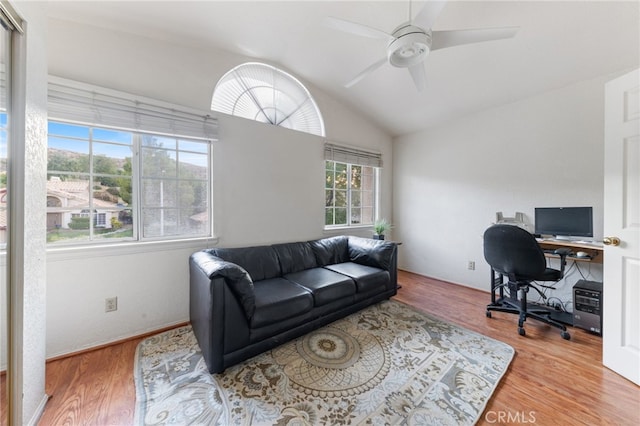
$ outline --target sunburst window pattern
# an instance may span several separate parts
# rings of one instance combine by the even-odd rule
[[[293,76],[275,67],[260,63],[245,63],[234,68],[225,74],[217,84],[213,95],[211,109],[217,111],[236,116],[321,136],[325,136],[323,120],[317,105],[304,85]]]

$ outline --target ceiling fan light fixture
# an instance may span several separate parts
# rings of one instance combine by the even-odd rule
[[[421,29],[411,26],[404,26],[394,31],[393,35],[395,38],[389,45],[387,49],[388,60],[394,67],[407,68],[419,63],[423,62],[430,51],[431,43],[431,37]]]
[[[431,28],[448,0],[430,0],[425,2],[421,9],[415,16],[411,11],[411,2],[409,2],[409,21],[399,25],[390,35],[383,31],[360,24],[335,18],[328,19],[329,26],[347,32],[362,36],[384,39],[388,41],[386,52],[386,58],[382,58],[365,69],[344,86],[351,87],[387,62],[395,67],[408,69],[418,91],[423,90],[426,85],[426,77],[424,63],[430,51],[465,44],[509,38],[514,36],[518,28],[512,27],[506,28],[490,28],[478,30],[461,30],[439,31],[434,32]]]

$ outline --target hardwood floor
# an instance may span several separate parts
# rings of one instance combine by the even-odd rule
[[[44,426],[53,425],[129,425],[133,424],[135,393],[132,373],[135,350],[142,337],[129,341],[78,355],[49,362],[46,369],[46,394],[51,395],[39,424]]]
[[[516,352],[508,371],[487,406],[479,425],[529,423],[543,425],[640,425],[640,387],[602,366],[602,341],[600,337],[570,326],[571,340],[567,341],[561,338],[559,330],[533,320],[525,322],[526,337],[517,334],[517,316],[493,311],[491,319],[485,317],[485,307],[489,300],[489,294],[482,291],[454,285],[401,271],[399,281],[403,286],[396,299],[416,307],[434,316],[512,345]],[[505,422],[497,422],[501,417]]]
[[[526,338],[517,334],[517,319],[514,315],[495,312],[491,319],[485,317],[485,307],[489,298],[488,293],[431,279],[401,271],[399,275],[399,282],[402,286],[396,299],[413,306],[431,315],[505,342],[516,348],[516,355],[478,424],[482,425],[526,423],[544,425],[640,425],[640,388],[601,365],[601,338],[579,329],[570,328],[571,341],[563,341],[558,330],[531,320],[526,323]],[[46,392],[51,396],[39,425],[130,425],[133,421],[135,394],[132,372],[135,349],[141,338],[47,363]]]

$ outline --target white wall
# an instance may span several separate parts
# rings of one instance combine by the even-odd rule
[[[141,246],[137,249],[50,250],[47,257],[47,357],[57,356],[188,320],[188,255],[209,244],[201,242],[192,244]],[[220,140],[214,144],[214,225],[220,246],[236,246],[311,239],[323,236],[324,167],[323,156],[323,138],[233,117],[220,115]],[[49,68],[50,74],[208,111],[215,83],[230,68],[251,59],[220,51],[201,50],[59,21],[49,21]],[[392,146],[390,137],[378,128],[312,86],[307,85],[322,112],[329,139],[382,152],[385,165],[382,176],[382,214],[391,219]],[[118,296],[118,312],[104,313],[104,298]],[[371,230],[363,230],[364,235],[369,235]]]
[[[193,252],[206,246],[205,242],[198,244],[182,244],[177,246],[153,245],[142,247],[99,249],[84,249],[77,253],[48,251],[47,259],[47,358],[139,334],[188,320],[188,256]],[[105,313],[105,299],[109,297],[118,297],[118,311]]]
[[[259,244],[316,238],[321,235],[324,221],[324,185],[323,138],[282,128],[270,128],[261,123],[224,115],[220,121],[220,140],[214,147],[214,188],[215,198],[214,213],[215,231],[221,246]]]
[[[489,268],[483,258],[482,233],[495,219],[495,213],[499,211],[512,218],[515,212],[524,212],[532,225],[535,206],[594,206],[594,236],[601,240],[603,225],[603,178],[604,84],[612,75],[579,83],[460,119],[422,132],[401,137],[394,141],[394,175],[393,184],[395,237],[402,242],[399,262],[402,269],[484,290],[489,290]],[[558,293],[563,300],[571,300],[571,286],[580,276],[576,272],[561,287]],[[602,276],[602,266],[591,265],[589,278],[600,281]],[[477,262],[473,272],[466,268],[469,260]],[[590,268],[583,266],[586,277]]]

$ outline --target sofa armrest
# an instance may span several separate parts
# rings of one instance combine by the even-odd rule
[[[394,270],[397,266],[396,257],[397,247],[396,243],[352,236],[349,236],[349,244],[348,246],[350,261],[361,264],[375,267],[390,271]]]
[[[211,280],[219,277],[224,278],[226,283],[242,307],[248,321],[251,319],[255,311],[255,298],[253,282],[247,271],[238,265],[221,259],[204,250],[191,255],[191,262],[199,267],[206,276]]]

